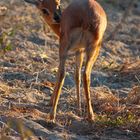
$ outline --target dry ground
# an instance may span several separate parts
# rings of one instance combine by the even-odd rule
[[[0,1],[0,140],[30,139],[55,140],[61,139],[68,140],[139,140],[140,138],[140,15],[140,0],[134,0],[130,6],[129,3],[131,0],[120,1],[122,0],[99,0],[107,13],[108,17],[108,26],[100,55],[93,69],[91,79],[91,94],[93,106],[95,111],[98,116],[96,121],[92,123],[89,123],[85,120],[86,108],[85,100],[83,91],[81,88],[82,104],[82,116],[78,116],[76,108],[76,99],[74,79],[74,58],[71,58],[67,63],[67,73],[65,82],[59,104],[57,113],[56,124],[51,124],[48,119],[50,108],[48,102],[53,91],[58,63],[58,41],[54,34],[43,22],[39,13],[36,8],[24,3],[22,0],[7,0],[3,1]],[[115,27],[118,28],[110,38],[108,42],[106,38],[111,34]],[[66,7],[68,1],[63,1],[63,7]],[[121,21],[121,25],[117,26]]]

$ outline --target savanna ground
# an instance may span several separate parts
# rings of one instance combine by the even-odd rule
[[[140,138],[140,0],[124,0],[99,0],[99,1],[106,11],[108,18],[108,25],[100,54],[92,72],[91,81],[91,96],[94,109],[98,117],[94,122],[90,123],[85,120],[86,107],[83,89],[81,87],[82,105],[82,116],[77,115],[74,75],[74,58],[70,58],[67,62],[67,70],[66,79],[58,106],[56,122],[55,124],[50,123],[48,118],[50,109],[48,105],[49,100],[54,88],[55,78],[59,61],[58,58],[58,50],[59,46],[57,37],[54,34],[43,21],[39,13],[36,8],[24,3],[23,0],[4,0],[0,2],[0,140],[30,139],[55,140],[61,139],[68,140],[139,140]],[[63,1],[62,2],[63,9],[70,1]],[[106,38],[110,36],[108,41]]]

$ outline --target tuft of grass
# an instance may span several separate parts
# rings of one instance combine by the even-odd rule
[[[4,51],[2,52],[11,51],[13,47],[11,40],[11,38],[13,38],[15,34],[15,29],[9,29],[11,30],[4,31],[0,31],[0,50]]]
[[[135,115],[130,113],[124,116],[123,115],[121,116],[122,115],[111,117],[113,116],[101,115],[103,116],[98,116],[97,119],[97,123],[102,124],[104,124],[106,126],[117,127],[121,126],[134,124],[138,122],[138,121]]]

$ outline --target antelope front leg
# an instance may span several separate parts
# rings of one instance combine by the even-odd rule
[[[57,77],[57,81],[55,87],[54,92],[52,96],[53,96],[51,100],[52,100],[53,104],[52,103],[52,108],[50,114],[50,120],[54,122],[55,121],[56,113],[58,102],[60,95],[62,87],[64,82],[65,76],[65,60],[66,59],[62,58],[61,57],[58,71]]]

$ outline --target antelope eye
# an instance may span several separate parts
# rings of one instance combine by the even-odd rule
[[[49,10],[47,9],[42,9],[42,13],[48,15],[49,15]]]

